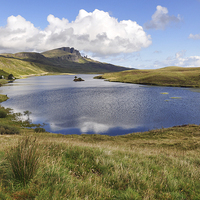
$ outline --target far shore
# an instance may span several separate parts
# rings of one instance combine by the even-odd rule
[[[59,73],[47,72],[43,72],[45,73],[36,74],[24,75],[20,75],[19,78],[20,79],[31,77],[37,76],[41,76],[54,75],[76,75],[72,73]]]
[[[189,68],[179,67],[164,67],[166,68],[147,70],[134,70],[126,71],[111,73],[107,73],[94,77],[97,79],[105,79],[106,81],[115,82],[129,83],[147,85],[157,86],[176,87],[177,87],[200,88],[200,67]]]

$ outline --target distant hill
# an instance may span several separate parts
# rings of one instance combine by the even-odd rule
[[[97,73],[116,72],[130,70],[130,68],[127,68],[106,63],[99,62],[86,57],[81,56],[80,52],[73,48],[65,47],[55,49],[41,53],[29,52],[22,52],[14,54],[0,54],[0,69],[1,69],[10,74],[11,72],[15,77],[19,77],[20,75],[24,75],[39,74],[51,72],[62,73]]]
[[[196,87],[200,88],[200,67],[188,68],[183,67],[169,66],[171,67],[160,68],[162,69],[142,70],[133,70],[120,72],[112,73],[106,73],[102,75],[95,77],[96,78],[103,79],[107,79],[108,81],[115,82],[131,83],[140,84],[151,85],[164,86],[185,87]]]

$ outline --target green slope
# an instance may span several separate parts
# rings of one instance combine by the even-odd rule
[[[24,60],[19,59],[12,57],[8,57],[0,56],[0,69],[2,69],[6,72],[10,74],[13,74],[16,78],[20,77],[20,75],[25,75],[36,74],[43,73],[46,71],[42,69],[42,63],[41,65],[36,63]]]
[[[151,70],[134,70],[121,72],[113,73],[108,73],[101,76],[95,77],[98,78],[103,78],[113,82],[136,83],[135,84],[155,85],[166,86],[189,87],[200,87],[200,69],[199,67],[193,68],[188,68],[178,67],[170,66],[172,67],[167,67],[159,69]]]

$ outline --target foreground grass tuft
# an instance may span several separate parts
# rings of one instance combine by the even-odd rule
[[[39,165],[38,164],[39,159],[38,148],[38,144],[36,143],[36,139],[33,139],[29,137],[25,137],[19,141],[17,146],[16,147],[12,147],[7,153],[6,160],[8,161],[10,169],[12,173],[13,178],[17,181],[25,185],[33,178],[37,171]]]

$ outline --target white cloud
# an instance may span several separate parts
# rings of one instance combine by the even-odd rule
[[[97,134],[100,133],[106,132],[108,131],[110,127],[108,125],[92,122],[84,122],[81,126],[80,128],[82,133],[86,133],[91,131]]]
[[[181,59],[185,56],[186,50],[181,50],[183,51],[180,51],[175,54],[175,58],[179,60],[180,59]]]
[[[96,134],[107,133],[110,129],[117,128],[113,125],[104,124],[90,121],[86,121],[81,123],[80,122],[77,126],[78,130],[79,128],[81,133],[85,133],[92,132]],[[58,131],[66,128],[63,127],[63,126],[58,123],[54,122],[50,122],[49,124],[52,131]],[[121,125],[120,128],[123,129],[130,129],[137,128],[137,126]],[[39,118],[35,117],[37,118],[33,118],[32,117],[33,121],[38,121]],[[74,127],[70,127],[68,128],[72,128]]]
[[[189,37],[189,39],[193,39],[197,40],[200,39],[200,34],[194,34],[196,35],[190,34]]]
[[[200,67],[200,56],[189,56],[191,57],[182,58],[178,60],[180,64],[180,66],[189,67]]]
[[[144,24],[145,29],[162,29],[162,30],[166,28],[166,26],[170,24],[172,22],[180,22],[181,20],[180,16],[178,15],[177,17],[172,15],[170,16],[168,13],[168,9],[165,7],[163,7],[159,5],[155,8],[157,9],[155,13],[152,16],[152,20]]]
[[[169,57],[162,61],[157,61],[154,63],[154,67],[161,68],[161,67],[172,66],[189,67],[200,67],[200,56],[191,56],[185,57],[186,51],[184,50],[182,51],[180,51],[175,54],[175,56],[173,56]]]
[[[0,49],[12,49],[14,50],[18,48],[21,50],[23,49],[24,50],[31,48],[29,47],[31,46],[38,42],[39,38],[38,36],[41,34],[39,30],[36,28],[34,26],[31,22],[26,21],[24,18],[19,15],[17,17],[11,16],[7,19],[7,23],[6,27],[0,27]],[[37,36],[37,41],[31,41],[31,38],[35,37],[33,36]]]
[[[115,18],[110,16],[108,12],[101,11],[96,9],[92,12],[87,12],[84,10],[80,10],[78,15],[74,21],[70,22],[66,18],[59,19],[52,15],[47,16],[47,20],[49,24],[43,31],[37,28],[30,22],[25,19],[21,16],[10,16],[7,20],[7,25],[4,27],[0,27],[0,51],[4,52],[5,50],[13,52],[22,51],[42,51],[65,46],[73,47],[79,50],[91,52],[97,55],[106,55],[135,52],[147,47],[152,44],[150,35],[147,35],[143,28],[134,21],[128,20],[119,21]]]

